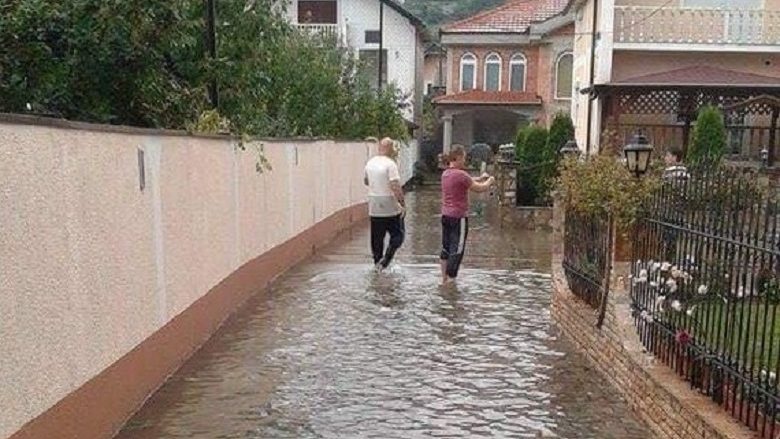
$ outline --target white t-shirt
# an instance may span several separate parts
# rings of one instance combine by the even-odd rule
[[[390,182],[394,180],[400,181],[399,171],[396,163],[388,157],[379,155],[374,157],[368,161],[365,167],[365,174],[368,180],[369,215],[373,217],[389,217],[401,214],[401,207],[397,201],[391,189]]]

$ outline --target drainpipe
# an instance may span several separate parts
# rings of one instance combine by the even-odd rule
[[[590,93],[593,93],[593,89],[595,81],[596,40],[598,34],[597,30],[598,18],[598,0],[594,0],[593,7],[591,52],[590,61],[590,70],[589,74],[590,78],[589,84],[590,88]],[[588,95],[588,102],[587,112],[586,147],[585,149],[586,155],[590,153],[592,142],[592,137],[593,103],[595,99]]]
[[[383,37],[384,1],[380,0],[379,3],[380,7],[379,12],[379,41],[378,64],[378,90],[381,90],[382,86],[383,57]]]

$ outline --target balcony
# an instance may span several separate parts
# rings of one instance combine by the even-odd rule
[[[334,41],[345,46],[347,42],[347,38],[346,27],[335,24],[296,24],[297,29],[302,33],[308,35]]]
[[[742,51],[780,51],[780,11],[756,10],[738,10],[683,8],[672,7],[660,8],[649,6],[615,6],[614,45],[616,49],[657,49],[723,51],[738,49]]]

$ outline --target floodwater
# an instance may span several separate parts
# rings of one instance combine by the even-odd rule
[[[440,288],[438,257],[440,242],[437,192],[428,189],[410,195],[406,242],[390,271],[376,275],[370,267],[367,225],[349,231],[318,255],[281,277],[265,292],[257,295],[155,394],[117,437],[124,439],[199,438],[525,438],[542,437],[612,439],[638,439],[651,437],[609,386],[565,340],[559,339],[550,317],[549,234],[497,226],[492,210],[473,217],[463,270],[455,287]]]

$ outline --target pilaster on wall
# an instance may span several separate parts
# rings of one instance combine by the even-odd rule
[[[598,312],[579,299],[570,291],[562,267],[565,212],[556,201],[553,216],[552,315],[561,331],[591,362],[629,403],[631,407],[652,430],[654,438],[667,439],[756,439],[755,434],[737,422],[727,413],[708,398],[692,390],[689,384],[646,352],[635,329],[628,286],[629,263],[618,262],[614,264],[604,323],[600,330],[596,326]]]

